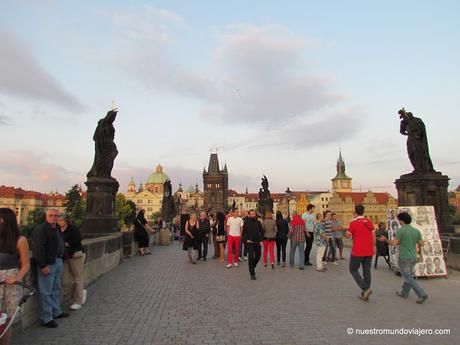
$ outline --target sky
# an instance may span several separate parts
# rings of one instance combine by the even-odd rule
[[[119,151],[112,174],[120,183],[120,191],[125,192],[130,178],[143,183],[160,163],[171,179],[174,191],[182,181],[184,188],[196,183],[202,186],[202,170],[207,166],[211,150],[217,150],[221,163],[228,165],[230,189],[257,192],[262,174],[268,175],[271,192],[283,192],[288,187],[292,190],[329,190],[340,149],[355,190],[388,191],[395,196],[394,179],[413,170],[406,153],[406,137],[399,134],[398,110],[403,107],[425,122],[433,167],[451,178],[449,189],[455,189],[460,183],[460,160],[457,152],[459,132],[460,85],[460,1],[261,1],[115,1],[1,0],[0,8],[0,184],[44,192],[54,191],[65,192],[74,184],[83,184],[94,159],[93,134],[99,119],[103,118],[114,102],[119,111],[115,124],[115,141]]]

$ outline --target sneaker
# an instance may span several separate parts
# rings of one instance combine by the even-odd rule
[[[227,264],[226,268],[231,268],[233,266],[231,264]]]
[[[65,318],[69,317],[69,313],[65,312],[61,312],[60,314],[54,317],[54,319],[58,319]]]
[[[336,260],[335,262],[334,260],[333,265],[338,266],[339,266],[339,264]]]
[[[75,303],[71,305],[70,308],[71,310],[76,311],[80,309],[81,309],[82,305],[81,304],[77,304]]]
[[[407,298],[407,296],[404,296],[401,292],[397,291],[396,290],[396,295],[403,298]]]
[[[51,328],[57,328],[58,326],[58,324],[53,320],[52,320],[48,322],[43,324],[44,327]]]
[[[239,262],[242,262],[242,257],[240,257],[238,258]]]
[[[248,257],[246,256],[244,256],[244,260],[247,261],[248,261]]]
[[[235,262],[233,266],[236,267],[240,266],[238,264],[238,263]]]
[[[82,304],[85,304],[87,299],[87,289],[85,289],[83,290],[82,299]]]
[[[362,293],[362,299],[363,301],[367,301],[369,300],[369,296],[372,294],[372,290],[370,288],[368,289],[363,292]]]
[[[251,275],[251,280],[256,280],[256,276],[255,275]]]
[[[428,297],[428,295],[425,296],[420,298],[415,302],[418,304],[423,304]]]

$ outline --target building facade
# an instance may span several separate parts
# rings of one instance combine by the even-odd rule
[[[155,170],[148,178],[144,189],[144,187],[141,181],[136,191],[136,185],[132,177],[128,185],[128,189],[126,194],[124,194],[127,200],[131,200],[135,204],[137,209],[144,209],[146,219],[152,219],[153,216],[161,211],[162,201],[163,200],[164,184],[169,178],[163,171],[163,167],[158,164]]]
[[[40,209],[44,210],[48,208],[54,208],[61,212],[65,212],[65,203],[66,199],[65,196],[58,193],[42,193],[24,190],[20,188],[11,187],[2,185],[0,188],[0,207],[4,207],[12,209],[16,214],[19,225],[26,225],[28,214],[36,209]]]
[[[388,208],[397,208],[397,200],[388,193],[384,192],[373,192],[369,190],[368,192],[352,192],[352,179],[345,174],[345,165],[340,151],[337,163],[337,171],[336,175],[332,180],[332,192],[328,204],[328,209],[332,212],[337,214],[337,217],[344,227],[348,227],[354,215],[354,207],[358,204],[362,204],[365,208],[365,214],[372,222],[376,223],[380,221],[386,222],[387,216],[386,212]]]
[[[228,209],[228,172],[226,163],[222,170],[220,170],[218,157],[217,153],[211,153],[209,161],[208,170],[204,169],[203,174],[204,196],[203,209],[209,213],[224,212]]]

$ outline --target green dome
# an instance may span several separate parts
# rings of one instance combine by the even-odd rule
[[[150,175],[146,183],[147,184],[164,184],[170,178],[165,174],[163,172],[163,167],[162,169],[161,165],[158,165],[155,172]]]

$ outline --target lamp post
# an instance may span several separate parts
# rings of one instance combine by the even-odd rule
[[[290,221],[290,207],[289,203],[291,196],[291,192],[289,188],[289,186],[285,192],[287,202],[287,206],[288,218]]]

